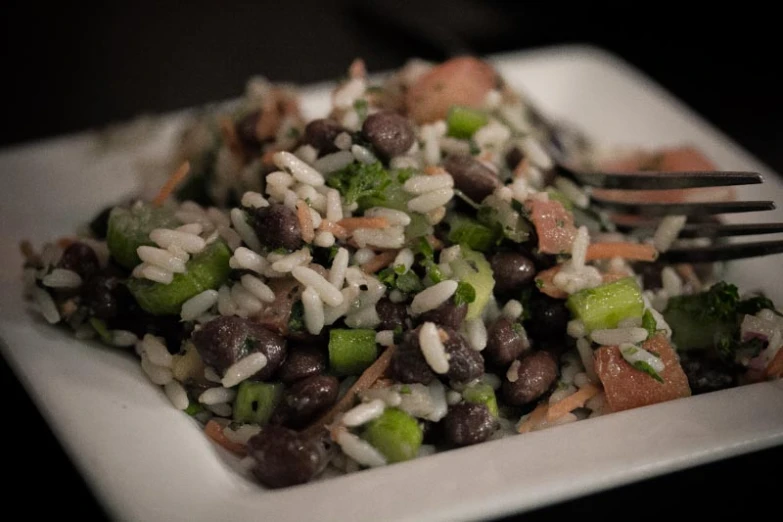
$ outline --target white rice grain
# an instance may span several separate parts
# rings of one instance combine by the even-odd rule
[[[173,377],[170,369],[153,364],[146,355],[147,354],[142,353],[141,358],[141,366],[144,372],[150,380],[155,384],[163,386],[172,381]]]
[[[447,204],[454,196],[454,191],[450,188],[444,188],[432,191],[416,197],[412,199],[408,202],[407,206],[410,211],[418,212],[424,214],[439,207]]]
[[[394,345],[394,330],[383,330],[376,333],[376,343],[382,346],[386,346],[386,347]]]
[[[406,192],[417,195],[421,195],[435,190],[453,188],[454,184],[453,177],[449,174],[437,174],[435,175],[423,175],[413,176],[404,183],[403,188]]]
[[[309,333],[316,335],[320,333],[324,326],[324,309],[323,304],[317,292],[312,287],[308,287],[302,292],[301,299],[304,311],[304,323]]]
[[[585,266],[587,249],[589,248],[590,239],[588,230],[586,226],[581,226],[578,230],[575,238],[572,244],[571,255],[571,265],[575,271],[579,271],[583,270]]]
[[[465,324],[469,343],[472,348],[477,351],[482,351],[487,346],[488,336],[487,329],[481,317],[468,320]]]
[[[419,335],[419,342],[422,353],[426,361],[435,373],[442,374],[446,374],[449,369],[449,358],[439,334],[438,330],[435,324],[431,322],[425,322],[422,326]]]
[[[583,337],[587,335],[586,327],[582,321],[577,319],[573,319],[568,322],[567,327],[567,333],[570,337],[578,339]]]
[[[123,330],[111,330],[111,344],[118,347],[130,347],[135,345],[138,341],[138,337],[133,333],[129,331]]]
[[[687,216],[666,216],[661,221],[656,229],[653,239],[653,244],[659,252],[666,252],[677,238],[685,225],[687,220]]]
[[[511,299],[504,306],[502,310],[502,314],[507,318],[512,321],[514,321],[522,316],[523,311],[523,307],[521,303],[517,300]]]
[[[220,417],[231,417],[233,410],[230,404],[224,403],[219,403],[217,404],[205,405],[207,409],[216,415]]]
[[[519,377],[518,371],[521,364],[521,361],[517,359],[512,362],[508,369],[506,374],[506,378],[509,382],[513,383],[517,381]]]
[[[82,278],[74,271],[67,269],[59,268],[55,268],[50,273],[43,277],[42,282],[44,286],[55,288],[61,288],[65,289],[74,288],[78,288],[82,283]]]
[[[404,245],[405,241],[404,231],[402,227],[398,226],[391,226],[386,229],[367,229],[361,228],[354,231],[353,238],[361,248],[368,245],[386,249],[400,248]]]
[[[322,276],[310,268],[302,266],[298,266],[293,269],[291,273],[293,277],[306,286],[312,287],[318,294],[323,302],[330,306],[339,306],[343,301],[343,296],[340,291]]]
[[[154,247],[144,245],[137,248],[137,254],[141,260],[149,264],[174,273],[186,273],[186,266],[184,262],[166,250]]]
[[[213,367],[207,365],[204,369],[204,376],[206,380],[215,383],[220,383],[222,379],[217,373]]]
[[[293,185],[295,182],[294,178],[288,173],[280,171],[276,171],[266,175],[267,192],[271,194],[270,189],[273,189],[273,192],[283,191],[285,189]]]
[[[374,163],[378,160],[373,153],[368,149],[364,147],[357,144],[351,145],[351,151],[355,159],[361,163],[366,164],[370,164]]]
[[[357,297],[359,292],[357,287],[350,286],[342,289],[341,294],[343,297],[343,302],[336,306],[325,306],[324,311],[324,321],[326,325],[330,325],[346,314],[350,310],[353,300]]]
[[[372,207],[366,211],[364,215],[367,217],[381,217],[387,219],[390,225],[406,226],[410,224],[411,220],[410,216],[404,211],[380,207]]]
[[[450,406],[456,405],[462,401],[462,395],[458,392],[454,390],[449,390],[446,392],[446,396],[447,404]]]
[[[450,263],[456,260],[460,257],[461,253],[461,249],[460,245],[455,245],[441,250],[439,259],[440,263]]]
[[[232,402],[235,398],[237,393],[235,390],[222,387],[214,387],[206,390],[198,397],[198,401],[203,404],[209,405]]]
[[[218,297],[218,292],[212,289],[208,289],[185,301],[182,306],[180,315],[183,321],[191,321],[205,313],[217,303]]]
[[[366,248],[360,248],[355,252],[354,257],[354,263],[358,265],[362,265],[367,263],[371,261],[375,258],[375,254],[373,250]]]
[[[420,133],[423,144],[423,158],[426,165],[435,165],[439,163],[441,158],[441,153],[438,134],[435,126],[431,124],[426,124],[421,126]]]
[[[233,208],[230,213],[231,220],[235,230],[250,249],[257,252],[261,250],[261,245],[252,227],[248,224],[245,212],[237,208]]]
[[[556,177],[554,183],[555,187],[578,208],[587,208],[589,205],[589,197],[579,186],[569,179],[561,177]]]
[[[267,268],[268,264],[266,260],[259,254],[245,247],[239,247],[234,251],[233,258],[236,260],[237,268],[241,268],[258,273],[262,273]]]
[[[351,328],[375,328],[379,325],[381,321],[374,304],[370,304],[359,309],[359,310],[348,313],[345,318],[345,324]]]
[[[221,381],[225,388],[230,388],[251,377],[266,366],[268,361],[266,356],[260,352],[254,352],[238,361],[229,367],[226,371]]]
[[[241,284],[234,284],[231,289],[231,298],[236,306],[247,315],[252,315],[259,312],[263,307],[261,301],[257,298]]]
[[[189,401],[186,390],[184,388],[180,383],[175,380],[172,380],[165,384],[164,389],[165,393],[175,408],[182,410],[188,409]]]
[[[349,253],[346,248],[340,247],[334,257],[331,268],[329,272],[329,283],[338,289],[342,288],[345,280],[345,276],[349,261]]]
[[[430,413],[425,418],[434,422],[438,422],[445,417],[448,411],[448,405],[446,397],[446,389],[440,380],[436,379],[427,387],[430,396],[432,407]]]
[[[279,151],[273,155],[273,161],[280,169],[288,171],[292,174],[295,179],[303,183],[314,186],[322,186],[325,182],[324,177],[315,169],[292,154],[286,151]]]
[[[414,315],[418,315],[434,309],[442,304],[450,298],[456,292],[458,285],[457,281],[447,280],[436,284],[422,291],[414,297],[411,306],[411,310]]]
[[[223,433],[229,440],[238,444],[246,444],[254,436],[261,432],[262,428],[259,426],[251,424],[243,424],[234,429],[229,426],[224,428]],[[255,464],[256,461],[251,458]]]
[[[294,153],[298,158],[307,163],[311,165],[317,160],[318,152],[312,145],[306,144],[299,147]]]
[[[173,359],[166,346],[160,339],[150,334],[145,334],[141,342],[141,348],[148,358],[150,362],[158,366],[167,368],[171,368]]]
[[[261,208],[269,206],[269,202],[259,192],[248,191],[243,194],[241,201],[241,205],[244,207],[253,208]]]
[[[523,150],[525,157],[529,159],[535,166],[546,171],[550,170],[554,166],[551,158],[541,145],[535,138],[528,136],[522,140],[520,144]]]
[[[670,298],[681,295],[683,290],[683,285],[682,280],[675,270],[671,266],[667,266],[662,269],[661,274],[662,286]]]
[[[384,388],[372,388],[361,392],[361,398],[365,401],[370,401],[378,399],[383,401],[388,407],[396,407],[400,405],[402,401],[400,393],[388,387]]]
[[[581,388],[591,383],[591,379],[586,372],[578,372],[574,377],[574,385]]]
[[[501,379],[496,375],[492,373],[484,373],[479,379],[480,382],[489,385],[493,390],[497,390],[501,387],[502,383]]]
[[[389,299],[394,303],[399,303],[403,302],[407,300],[407,296],[396,288],[389,293]]]
[[[300,250],[287,255],[272,263],[272,269],[281,273],[288,273],[296,267],[309,262],[312,258],[308,248],[305,247]]]
[[[242,241],[241,238],[237,232],[229,226],[220,225],[217,230],[219,235],[226,243],[229,247],[233,251],[240,247]]]
[[[50,324],[55,324],[60,321],[60,314],[54,301],[49,293],[45,290],[36,286],[32,289],[32,294],[41,314]]]
[[[354,156],[349,150],[342,150],[337,152],[325,155],[318,159],[313,163],[313,167],[318,171],[327,174],[341,170],[354,162]]]
[[[630,343],[632,344],[639,343],[647,339],[648,333],[645,328],[632,327],[628,328],[602,329],[593,330],[590,334],[591,341],[603,346],[616,346],[625,343]]]
[[[316,233],[313,243],[317,246],[324,248],[328,248],[332,247],[335,243],[335,236],[330,232],[324,231],[320,231]]]
[[[345,132],[340,132],[334,140],[334,144],[338,149],[342,150],[346,150],[350,148],[352,144],[352,139],[350,135]]]
[[[172,244],[166,249],[174,256],[181,261],[185,263],[190,259],[190,255],[182,248],[176,244]],[[184,226],[189,226],[188,224]]]
[[[135,268],[133,273],[134,277],[141,277],[164,284],[168,284],[172,282],[174,276],[173,272],[167,270],[157,266],[152,265],[145,263],[143,263]]]
[[[264,303],[272,303],[275,299],[275,295],[271,288],[255,276],[248,274],[246,274],[241,277],[240,281],[243,287],[259,300]]]
[[[659,373],[665,369],[665,366],[662,360],[648,351],[630,343],[622,343],[618,346],[623,357],[629,364],[633,365],[638,362],[643,362],[649,365],[654,370]]]
[[[401,266],[405,268],[405,272],[409,271],[413,264],[415,257],[411,249],[405,248],[400,251],[391,265],[395,267]]]
[[[205,240],[195,233],[178,230],[159,228],[151,231],[149,236],[152,241],[162,248],[167,249],[172,246],[176,246],[188,253],[193,254],[200,252],[205,248],[206,244]],[[195,226],[201,228],[199,224],[184,225],[190,227]]]
[[[230,226],[230,219],[226,213],[222,210],[216,207],[210,207],[206,210],[206,214],[209,219],[216,227],[223,226]]]
[[[342,424],[348,427],[357,427],[367,423],[379,417],[385,412],[386,403],[378,398],[369,402],[360,404],[345,413],[342,418]]]
[[[327,205],[326,206],[326,218],[332,222],[337,222],[343,218],[342,204],[339,192],[335,189],[329,189],[326,194]]]
[[[228,286],[222,285],[218,291],[218,298],[217,302],[218,308],[218,312],[223,316],[230,316],[235,315],[237,306],[234,303]]]
[[[386,465],[386,459],[380,452],[367,442],[352,434],[346,430],[340,430],[336,438],[336,442],[338,443],[345,454],[360,464],[369,467],[378,467]]]

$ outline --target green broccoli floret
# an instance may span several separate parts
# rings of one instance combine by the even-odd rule
[[[336,188],[344,198],[345,203],[350,204],[357,202],[362,198],[369,197],[383,197],[384,192],[393,181],[389,173],[380,162],[368,164],[355,162],[329,176],[327,183],[330,187]]]

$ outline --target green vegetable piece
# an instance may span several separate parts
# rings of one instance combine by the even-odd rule
[[[496,417],[498,416],[498,406],[495,393],[492,387],[485,383],[479,383],[465,389],[462,394],[465,401],[476,404],[482,404],[486,405],[491,414]]]
[[[642,328],[648,331],[648,338],[652,336],[656,333],[657,327],[657,322],[653,316],[649,309],[644,312],[642,319]]]
[[[447,132],[449,136],[462,139],[466,139],[471,138],[476,131],[488,123],[488,116],[483,112],[472,108],[457,106],[453,106],[449,111],[447,117]]]
[[[644,361],[635,361],[632,366],[638,370],[646,373],[653,377],[655,380],[661,383],[665,383],[663,379],[654,368]]]
[[[397,276],[396,283],[397,289],[404,293],[416,293],[424,288],[418,276],[413,271],[409,270],[403,274]]]
[[[108,344],[112,344],[112,336],[106,325],[104,321],[94,317],[88,319],[90,324],[104,343]]]
[[[616,328],[619,322],[625,318],[642,317],[644,310],[644,305],[641,291],[635,279],[630,276],[617,281],[599,286],[592,289],[586,289],[573,294],[568,298],[566,305],[575,317],[583,322],[588,331],[599,329]]]
[[[265,425],[269,420],[272,414],[282,398],[283,390],[283,385],[280,383],[274,383],[247,381],[243,381],[239,386],[233,408],[233,417],[234,421],[242,423],[251,423],[261,425]]]
[[[482,253],[471,250],[465,246],[461,246],[461,256],[449,264],[453,272],[459,281],[469,284],[475,290],[475,298],[468,306],[466,320],[474,319],[480,316],[492,295],[495,283],[491,266]]]
[[[371,164],[353,163],[341,170],[331,174],[327,182],[329,186],[337,189],[343,197],[346,204],[351,204],[363,198],[377,198],[384,199],[386,190],[393,181],[389,173],[379,161]]]
[[[476,297],[476,292],[472,285],[463,281],[458,283],[457,291],[456,289],[454,297],[454,302],[456,306],[460,306],[462,304],[469,304],[475,301]]]
[[[561,192],[553,187],[546,188],[546,190],[549,195],[550,200],[554,200],[560,202],[567,211],[572,211],[574,207],[572,201]]]
[[[204,407],[200,403],[196,402],[190,402],[187,408],[183,411],[187,414],[191,416],[194,416],[204,411]]]
[[[453,243],[465,245],[474,250],[485,252],[489,250],[498,243],[501,237],[497,230],[489,227],[471,218],[461,215],[455,214],[449,217],[447,221],[451,228],[448,235],[448,240]]]
[[[332,329],[328,346],[330,367],[333,372],[340,376],[359,375],[377,359],[378,353],[375,337],[375,331],[368,329]]]
[[[158,283],[146,279],[130,278],[127,283],[128,288],[142,309],[154,315],[179,315],[183,303],[192,297],[208,289],[216,289],[228,279],[231,270],[229,263],[231,252],[225,243],[219,240],[213,243],[200,253],[192,257],[186,265],[187,272],[175,274],[171,284]]]
[[[360,436],[383,454],[389,463],[394,463],[409,460],[416,457],[423,440],[423,432],[415,418],[397,408],[390,408],[385,410],[383,414],[369,423]]]
[[[493,194],[486,198],[478,210],[476,216],[479,222],[490,228],[499,236],[518,243],[527,242],[530,238],[532,227],[529,221],[525,218],[525,214],[522,208],[515,208],[515,205],[502,200]]]
[[[128,208],[116,207],[110,212],[106,240],[112,258],[119,264],[128,269],[132,269],[141,262],[137,252],[138,246],[155,244],[149,238],[150,232],[157,228],[174,228],[181,224],[171,209],[143,204]]]

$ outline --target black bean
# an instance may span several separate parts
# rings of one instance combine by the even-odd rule
[[[299,222],[295,212],[282,204],[273,203],[269,206],[256,209],[253,222],[255,231],[261,243],[271,249],[284,248],[288,250],[295,250],[300,248],[303,244]]]
[[[81,242],[74,242],[65,249],[57,267],[73,271],[80,275],[83,281],[85,281],[90,278],[100,270],[100,267],[97,256],[91,247]]]
[[[320,155],[332,153],[338,150],[334,142],[336,137],[343,132],[347,132],[345,128],[335,121],[328,119],[316,119],[307,124],[305,129],[303,141],[318,150]]]
[[[449,357],[449,368],[446,376],[453,381],[465,383],[482,376],[484,372],[484,359],[480,353],[472,348],[462,334],[448,327],[441,327],[448,337],[444,344],[445,350]]]
[[[288,426],[295,428],[300,428],[305,426],[334,404],[338,398],[339,382],[337,378],[329,375],[316,375],[297,382],[284,393],[283,399],[275,416]]]
[[[267,363],[265,367],[254,375],[253,379],[262,380],[269,379],[281,365],[286,356],[286,342],[284,338],[270,331],[258,324],[237,316],[221,316],[207,323],[198,331],[194,334],[192,340],[205,364],[214,367],[221,375],[233,364],[250,354],[259,351],[267,357]]]
[[[635,273],[641,275],[643,286],[645,290],[656,290],[662,288],[662,280],[661,273],[664,266],[662,263],[656,263],[642,262],[632,264],[632,267]]]
[[[242,144],[245,150],[256,153],[260,151],[261,144],[256,132],[258,121],[261,115],[260,109],[249,113],[236,122],[235,127],[238,139]]]
[[[394,330],[399,327],[405,328],[407,323],[408,316],[407,311],[407,306],[403,303],[395,303],[387,298],[382,298],[376,305],[376,310],[381,321],[378,327],[381,330]]]
[[[121,308],[121,304],[124,298],[130,298],[127,288],[123,285],[118,277],[109,275],[98,274],[83,283],[81,293],[83,305],[90,309],[93,316],[102,320],[107,320],[116,317]]]
[[[527,330],[530,336],[536,339],[552,339],[561,338],[565,336],[567,324],[570,319],[570,313],[567,308],[564,300],[555,299],[536,291],[530,302],[530,319],[526,322]]]
[[[518,165],[524,158],[524,154],[520,148],[516,146],[514,146],[508,150],[504,157],[506,165],[510,170],[514,170]]]
[[[465,302],[457,306],[451,298],[436,308],[425,313],[419,318],[423,321],[429,321],[444,326],[455,329],[459,329],[467,314],[468,306]]]
[[[710,357],[706,354],[699,352],[682,352],[680,363],[688,379],[691,390],[694,395],[715,391],[736,386],[738,375],[742,369],[715,358]]]
[[[443,166],[453,178],[455,187],[463,192],[475,202],[480,203],[496,189],[500,184],[498,177],[495,173],[479,161],[471,156],[464,154],[455,154],[447,157],[443,162]]]
[[[516,252],[500,252],[492,256],[490,262],[495,282],[495,292],[501,295],[506,295],[517,293],[534,279],[536,272],[535,264],[531,259],[520,253]]]
[[[323,471],[328,461],[326,449],[321,439],[311,438],[281,426],[267,425],[261,432],[250,439],[247,445],[248,453],[256,461],[252,471],[255,477],[265,486],[271,488],[280,488],[307,483]]]
[[[290,383],[323,373],[326,369],[326,356],[322,349],[316,346],[310,345],[303,345],[289,348],[287,357],[280,369],[278,376],[283,383]]]
[[[367,117],[362,127],[362,134],[372,145],[376,153],[382,158],[387,159],[407,152],[413,144],[415,139],[413,128],[408,119],[397,113],[390,111],[381,111]]]
[[[519,406],[529,403],[539,398],[551,388],[558,376],[558,367],[554,358],[548,352],[536,352],[521,358],[517,373],[517,380],[512,382],[504,378],[502,388],[504,397],[509,404]]]
[[[91,233],[98,239],[105,239],[107,234],[109,217],[111,212],[114,207],[110,206],[105,208],[93,218],[89,225]]]
[[[450,407],[447,415],[443,420],[443,431],[447,441],[456,446],[465,446],[485,442],[491,435],[496,427],[496,422],[485,404],[461,403]]]
[[[487,346],[483,353],[486,359],[492,364],[499,366],[506,366],[521,355],[530,348],[530,343],[524,330],[521,324],[513,322],[505,317],[501,317],[489,328],[488,335]]]
[[[390,372],[394,379],[403,383],[420,383],[428,385],[436,378],[434,373],[424,358],[420,349],[418,337],[419,328],[406,332],[403,341],[393,355],[390,364]]]

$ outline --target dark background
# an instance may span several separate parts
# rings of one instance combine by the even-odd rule
[[[690,13],[681,5],[609,5],[458,0],[377,2],[325,0],[318,2],[259,2],[245,5],[220,2],[189,2],[186,9],[164,3],[120,2],[101,7],[35,3],[3,8],[2,29],[5,74],[2,83],[8,95],[1,113],[0,147],[121,122],[142,113],[157,113],[238,96],[250,75],[262,74],[275,81],[308,82],[338,78],[354,57],[363,57],[372,72],[397,67],[414,55],[439,61],[449,54],[464,52],[487,54],[562,43],[590,43],[612,51],[647,73],[774,169],[783,171],[783,138],[778,29],[766,21],[775,19],[772,13],[750,7],[741,15],[739,6],[724,8],[717,4]],[[781,447],[614,489],[526,514],[525,520],[546,520],[583,515],[664,518],[691,513],[702,520],[720,515],[760,516],[778,500],[769,496],[783,463]],[[20,476],[6,498],[46,490],[67,491],[70,501],[36,506],[39,514],[100,517],[101,511],[2,360],[0,379],[7,394],[8,419],[34,437],[11,441],[11,452],[25,460],[10,459],[13,472]]]

